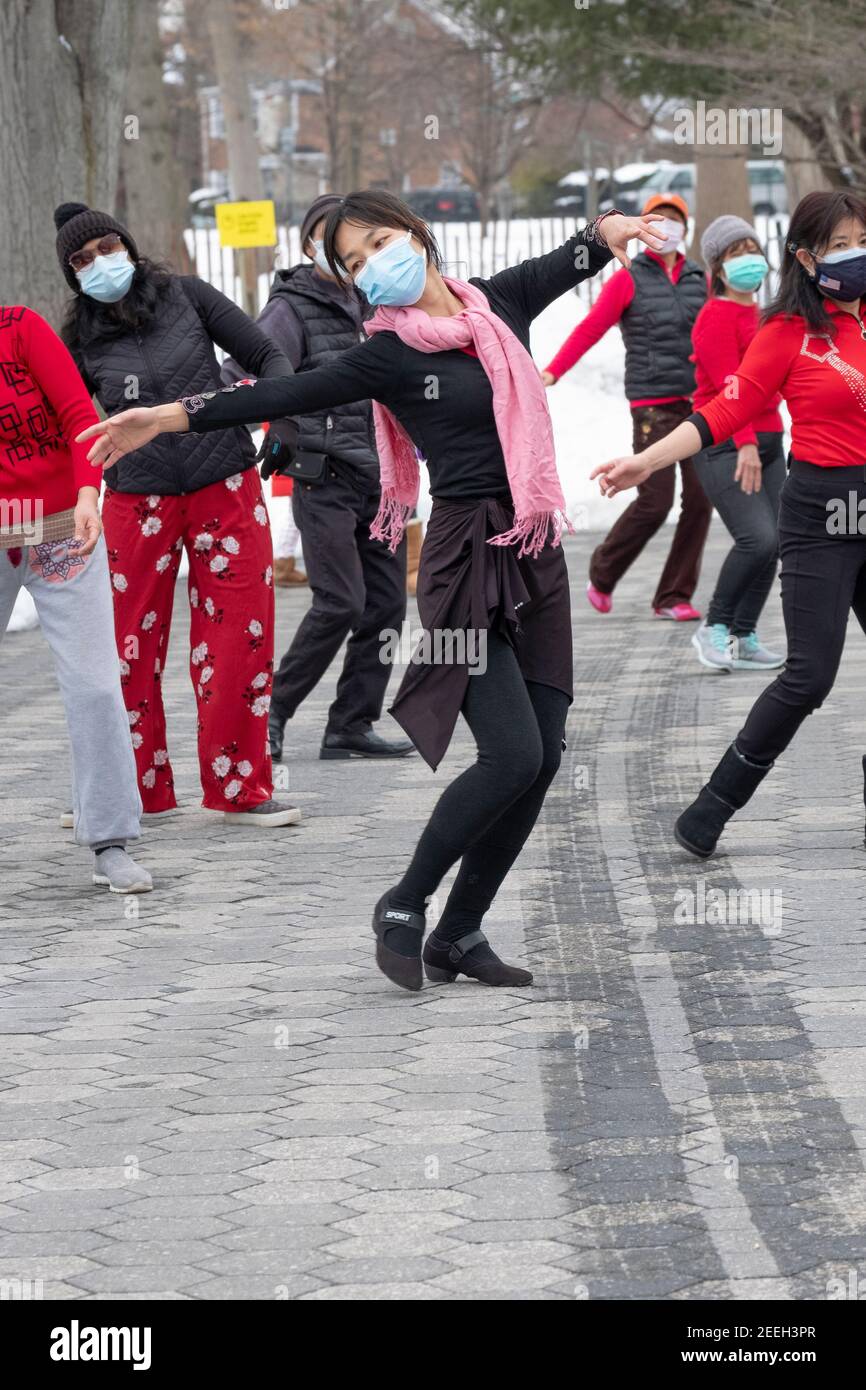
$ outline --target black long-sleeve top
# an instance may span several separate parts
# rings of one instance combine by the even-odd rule
[[[322,409],[368,398],[379,402],[392,412],[427,462],[433,497],[454,498],[507,495],[509,485],[494,416],[492,387],[478,357],[458,349],[427,354],[405,345],[394,331],[382,331],[324,367],[286,379],[261,380],[249,387],[241,384],[183,399],[191,432],[203,432]],[[482,290],[492,309],[515,334],[528,351],[530,324],[553,300],[600,270],[612,256],[593,223],[551,253],[526,260],[487,279],[474,278],[469,282]]]

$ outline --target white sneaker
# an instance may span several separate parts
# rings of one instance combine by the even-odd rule
[[[786,657],[768,650],[759,640],[755,630],[747,635],[732,639],[733,668],[739,670],[767,670],[776,669],[785,664]]]
[[[726,625],[718,623],[711,626],[704,622],[692,636],[691,641],[696,650],[701,664],[707,668],[719,672],[731,672],[733,668],[732,644],[733,640]]]

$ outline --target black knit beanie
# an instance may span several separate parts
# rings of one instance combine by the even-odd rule
[[[307,241],[310,237],[317,223],[326,218],[333,208],[340,204],[343,200],[340,196],[334,193],[327,193],[317,197],[308,209],[301,223],[300,236],[300,242],[302,255]]]
[[[82,203],[68,202],[60,205],[54,211],[54,221],[57,229],[56,248],[59,261],[67,282],[75,291],[80,292],[80,286],[77,276],[69,264],[69,257],[82,247],[88,240],[114,232],[120,236],[133,260],[137,262],[139,258],[138,248],[128,230],[108,213],[91,209]]]

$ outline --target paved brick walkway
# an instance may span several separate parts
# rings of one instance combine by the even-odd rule
[[[534,838],[488,919],[495,943],[536,970],[534,989],[496,992],[466,983],[402,995],[372,968],[370,906],[405,860],[440,788],[472,755],[464,733],[437,778],[417,758],[393,767],[318,762],[316,748],[335,679],[329,679],[290,728],[290,790],[307,813],[303,827],[264,835],[229,828],[199,809],[181,591],[167,684],[170,746],[186,814],[148,829],[140,856],[154,874],[158,891],[130,904],[90,887],[88,858],[56,824],[68,796],[64,730],[47,652],[38,632],[8,637],[0,661],[3,786],[0,976],[0,1289],[41,1279],[44,1298],[134,1297],[343,1299],[824,1298],[854,1277],[866,1288],[866,929],[861,768],[866,647],[855,625],[835,694],[724,839],[726,853],[704,866],[671,843],[670,821],[709,771],[766,677],[703,675],[681,629],[651,621],[644,601],[667,535],[622,586],[612,617],[596,618],[582,597],[587,535],[569,543],[575,602],[577,692],[564,764]],[[280,634],[293,630],[307,599],[280,594]],[[715,530],[704,572],[715,575],[725,541]],[[765,636],[781,638],[777,598],[772,600]]]

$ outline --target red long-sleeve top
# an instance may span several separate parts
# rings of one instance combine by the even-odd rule
[[[626,267],[622,267],[605,282],[595,303],[565,341],[546,369],[557,380],[575,365],[578,360],[613,327],[617,325],[635,296],[634,280]],[[647,249],[642,253],[659,262],[674,284],[678,281],[687,258],[680,252],[670,272],[662,257]],[[687,398],[667,396],[630,401],[630,408],[668,403]]]
[[[0,501],[9,504],[39,504],[44,518],[75,507],[81,486],[101,487],[101,470],[88,464],[86,455],[91,444],[77,445],[74,437],[99,419],[69,351],[44,319],[34,311],[22,306],[0,306]]]
[[[699,409],[713,399],[733,378],[747,349],[758,331],[759,317],[757,306],[714,296],[700,310],[692,330],[696,384],[693,400],[695,409]],[[783,424],[778,408],[782,397],[776,392],[761,411],[741,429],[733,433],[732,438],[736,448],[757,443],[757,432],[783,431]]]
[[[825,302],[836,331],[834,336],[812,333],[801,317],[774,316],[759,329],[730,383],[692,417],[705,443],[718,442],[736,434],[763,412],[779,392],[786,402],[792,419],[792,453],[795,458],[821,467],[862,466],[866,463],[866,305],[861,304],[860,320],[829,299]]]

